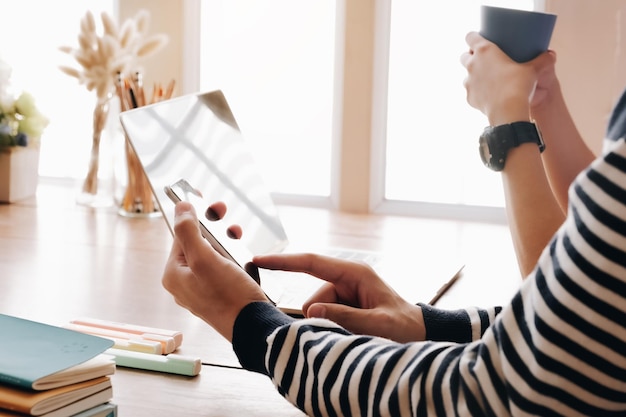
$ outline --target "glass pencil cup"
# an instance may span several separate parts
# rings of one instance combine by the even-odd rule
[[[127,177],[127,183],[118,213],[123,216],[128,217],[155,217],[162,216],[155,199],[149,182],[141,164],[127,138],[125,136],[124,146],[125,146]]]

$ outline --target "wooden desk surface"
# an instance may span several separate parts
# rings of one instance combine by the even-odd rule
[[[201,357],[204,364],[201,374],[194,378],[119,368],[113,378],[114,400],[119,406],[120,414],[132,416],[199,416],[218,415],[293,416],[302,414],[277,393],[268,378],[239,369],[230,345],[202,321],[177,305],[161,285],[160,278],[169,250],[171,236],[162,218],[128,218],[118,215],[114,208],[96,209],[75,205],[75,190],[67,186],[41,183],[35,198],[14,204],[0,206],[0,312],[60,326],[75,317],[86,316],[183,331],[185,338],[179,353]],[[462,263],[466,264],[463,278],[439,302],[440,306],[453,308],[471,305],[485,306],[506,303],[519,284],[520,280],[508,231],[504,226],[388,216],[353,215],[317,209],[282,206],[281,214],[291,239],[315,246],[329,245],[383,251],[386,259],[380,269],[381,275],[395,288],[413,302],[430,300],[440,281],[431,282],[434,275],[440,279]]]

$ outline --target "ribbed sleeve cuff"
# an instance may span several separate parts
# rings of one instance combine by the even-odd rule
[[[264,361],[267,349],[267,338],[273,331],[279,327],[294,321],[295,319],[283,313],[271,304],[266,302],[253,302],[244,307],[239,314],[234,324],[232,345],[235,353],[242,367],[248,370],[258,372],[267,375],[268,373]]]
[[[424,319],[427,340],[438,341],[449,341],[463,343],[472,342],[472,326],[469,316],[465,310],[445,310],[439,309],[427,304],[419,303],[418,305],[421,307]]]

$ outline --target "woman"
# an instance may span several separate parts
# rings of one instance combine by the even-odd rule
[[[286,398],[309,415],[333,415],[624,415],[626,411],[626,254],[626,146],[621,121],[626,111],[618,104],[611,128],[620,132],[601,158],[595,159],[582,142],[568,114],[554,72],[555,55],[549,51],[527,64],[515,64],[493,44],[473,32],[466,37],[470,49],[461,59],[469,74],[465,82],[469,103],[487,116],[492,126],[535,120],[544,134],[546,149],[543,153],[531,141],[509,149],[502,171],[508,209],[515,217],[511,229],[521,270],[528,275],[515,297],[486,328],[464,343],[427,340],[434,326],[427,323],[431,313],[427,306],[414,306],[401,299],[367,266],[310,254],[261,256],[253,260],[259,267],[307,272],[329,282],[304,307],[307,319],[293,320],[269,304],[259,287],[241,270],[221,257],[200,237],[195,213],[189,204],[179,203],[176,208],[175,238],[162,282],[180,304],[207,322],[230,341],[244,368],[268,375]],[[454,316],[442,312],[444,319],[454,322]],[[453,334],[442,333],[440,339],[452,339]]]

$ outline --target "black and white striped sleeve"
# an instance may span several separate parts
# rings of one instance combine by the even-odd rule
[[[423,314],[427,340],[438,341],[451,341],[463,343],[480,339],[484,333],[494,321],[496,317],[501,311],[501,307],[484,308],[472,307],[454,310],[448,310],[436,308],[427,304],[419,303]]]
[[[535,269],[523,283],[509,305],[505,306],[480,339],[467,343],[429,341],[400,344],[385,339],[353,335],[332,322],[318,319],[292,321],[256,311],[273,309],[271,305],[260,303],[245,308],[237,319],[235,334],[254,328],[249,337],[234,338],[233,344],[243,365],[268,374],[282,395],[310,416],[348,415],[439,416],[461,415],[510,416],[546,415],[551,416],[626,416],[626,142],[621,138],[606,154],[578,176],[570,188],[568,217],[541,256]]]

